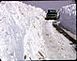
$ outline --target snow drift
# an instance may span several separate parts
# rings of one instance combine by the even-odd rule
[[[15,61],[24,60],[24,56],[26,56],[26,60],[33,60],[38,59],[36,60],[42,59],[47,60],[52,59],[56,60],[57,59],[65,59],[63,60],[70,59],[76,59],[76,51],[74,49],[74,45],[73,45],[68,44],[73,42],[71,42],[61,34],[57,32],[55,28],[52,26],[52,22],[55,20],[50,21],[52,20],[47,21],[44,19],[46,15],[45,10],[44,12],[41,8],[37,8],[37,7],[25,4],[21,3],[23,2],[13,1],[2,1],[0,4],[0,57],[2,60],[3,61]]]
[[[76,4],[69,4],[71,5],[63,6],[60,10],[60,16],[61,14],[60,19],[61,23],[59,23],[63,26],[65,26],[63,27],[70,31],[74,34],[76,35]]]

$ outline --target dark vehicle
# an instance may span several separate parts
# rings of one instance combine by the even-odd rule
[[[45,19],[48,20],[57,20],[58,19],[56,10],[48,10],[48,14],[47,12],[46,17]]]

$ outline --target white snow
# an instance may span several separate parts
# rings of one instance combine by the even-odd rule
[[[72,59],[72,60],[76,59],[76,53],[75,48],[74,50],[75,45],[72,45],[68,44],[73,42],[71,42],[56,30],[52,25],[52,22],[55,20],[51,20],[47,21],[44,19],[46,15],[45,11],[44,11],[40,8],[33,6],[25,4],[21,2],[15,1],[2,1],[0,4],[0,57],[2,60],[3,61],[15,61],[24,60],[24,56],[26,55],[26,60],[36,60],[43,59],[47,60],[51,59],[55,60],[59,59],[60,60]]]
[[[61,25],[63,25],[63,26],[74,34],[76,35],[76,4],[69,4],[71,5],[63,6],[60,10],[60,16],[61,14],[60,19]]]

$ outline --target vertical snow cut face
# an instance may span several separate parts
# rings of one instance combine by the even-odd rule
[[[76,4],[69,4],[71,5],[63,6],[60,10],[60,15],[61,13],[60,19],[62,27],[63,26],[68,30],[72,32],[72,33],[76,35]]]
[[[4,2],[3,0],[0,4],[0,56],[2,60],[3,61],[13,61],[20,60],[24,60],[24,55],[26,55],[26,59],[30,59],[30,57],[33,59],[38,58],[38,54],[36,58],[36,52],[37,54],[39,49],[40,51],[43,44],[44,43],[41,35],[42,33],[42,22],[44,21],[45,13],[41,8],[35,8],[34,6],[23,4],[22,2],[14,1],[10,1],[12,2],[8,1],[8,2],[6,1]]]
[[[73,46],[68,43],[70,43],[68,39],[65,38],[62,34],[58,33],[54,27],[52,26],[52,22],[54,21],[47,21],[44,19],[46,15],[45,11],[44,11],[40,8],[33,6],[25,4],[21,2],[15,1],[2,1],[0,4],[0,57],[2,60],[3,61],[17,61],[24,60],[24,58],[27,60],[32,60],[47,59],[45,60],[52,59],[75,59],[76,57],[75,52],[76,54],[76,52],[73,47]],[[62,47],[65,49],[61,50],[61,48]],[[66,55],[66,52],[70,52],[68,53]],[[47,33],[49,34],[46,34]],[[50,42],[51,41],[53,42]]]

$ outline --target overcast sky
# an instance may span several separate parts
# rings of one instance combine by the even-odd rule
[[[22,1],[25,3],[33,6],[40,7],[41,8],[47,12],[48,9],[56,9],[57,10],[63,6],[68,5],[72,3],[74,3],[70,0],[68,1]]]

